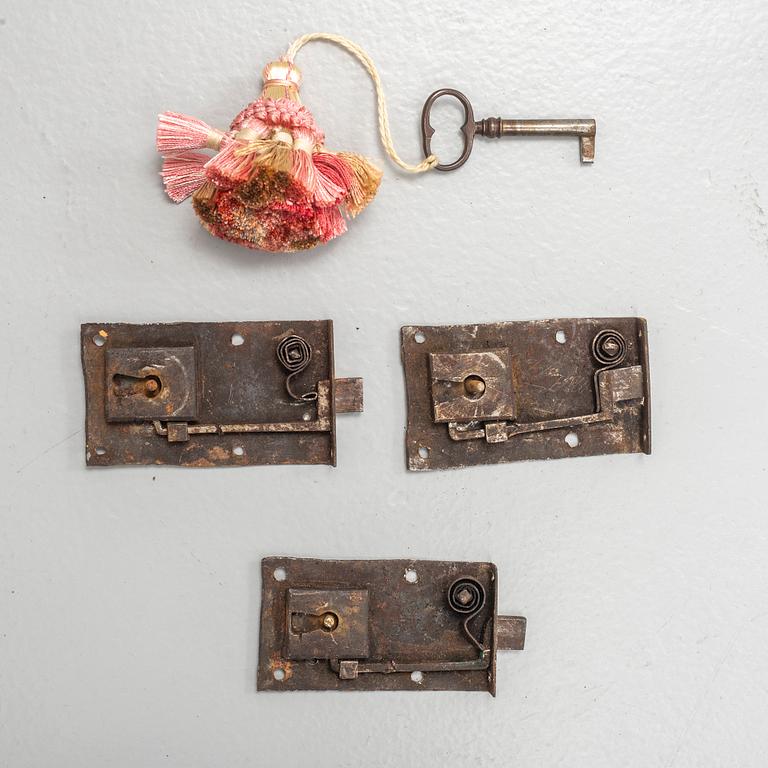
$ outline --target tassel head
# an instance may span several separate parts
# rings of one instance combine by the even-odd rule
[[[302,80],[301,71],[291,62],[281,60],[268,63],[262,71],[263,82],[262,99],[274,99],[287,98],[295,101],[299,101],[299,90]]]

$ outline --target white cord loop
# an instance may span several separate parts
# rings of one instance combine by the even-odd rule
[[[438,157],[431,155],[417,165],[408,164],[400,158],[395,149],[389,127],[389,122],[382,82],[375,66],[369,55],[360,47],[348,39],[336,34],[316,32],[304,35],[296,39],[290,46],[285,57],[291,64],[299,50],[307,43],[316,40],[324,40],[335,44],[343,48],[357,58],[366,70],[374,83],[377,99],[379,132],[382,144],[387,154],[394,163],[403,170],[412,173],[421,173],[429,170],[438,164]]]

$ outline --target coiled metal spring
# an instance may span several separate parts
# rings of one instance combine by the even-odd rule
[[[458,579],[452,583],[448,590],[447,597],[450,608],[465,617],[461,625],[466,636],[475,647],[482,652],[486,649],[469,628],[469,622],[480,613],[486,602],[486,593],[484,587],[474,578],[466,576]]]
[[[292,399],[298,401],[312,401],[317,399],[318,395],[316,391],[311,391],[301,395],[295,393],[291,385],[292,379],[308,367],[312,358],[312,351],[305,339],[296,335],[290,335],[280,341],[277,348],[276,353],[278,360],[288,373],[285,383],[287,392]]]
[[[627,355],[627,343],[625,337],[618,331],[611,329],[605,329],[598,332],[593,339],[591,347],[592,354],[596,361],[601,366],[595,373],[593,378],[596,410],[600,410],[599,374],[604,371],[612,369],[623,363]]]

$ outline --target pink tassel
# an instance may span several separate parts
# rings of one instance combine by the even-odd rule
[[[348,164],[337,155],[327,152],[316,152],[312,156],[317,176],[317,181],[314,198],[316,203],[320,205],[333,205],[341,201],[346,195],[354,181],[354,175]]]
[[[292,177],[306,190],[310,197],[314,194],[317,183],[317,175],[311,154],[314,141],[313,136],[305,129],[296,129],[293,133],[293,159],[291,171]]]
[[[345,221],[337,206],[324,207],[317,210],[317,221],[320,231],[322,241],[325,242],[344,233],[347,229]]]
[[[164,155],[169,153],[192,149],[206,148],[213,149],[218,149],[224,134],[208,125],[202,121],[186,115],[172,112],[166,112],[159,115],[156,138],[156,144],[158,152]]]
[[[242,142],[228,140],[216,156],[208,159],[205,168],[208,178],[218,185],[229,186],[248,180],[252,173],[254,162],[253,156],[247,154],[239,156],[235,154],[238,148],[245,146]]]
[[[304,150],[293,150],[293,162],[291,172],[292,177],[306,190],[310,198],[312,198],[318,183],[316,170],[312,160],[312,155]]]
[[[209,159],[207,155],[197,152],[185,152],[165,157],[161,173],[167,194],[174,202],[179,203],[191,195],[207,181],[204,166]]]

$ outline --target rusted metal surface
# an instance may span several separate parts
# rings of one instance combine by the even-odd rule
[[[646,322],[639,318],[611,318],[603,319],[569,319],[462,326],[405,326],[401,334],[408,406],[406,445],[408,468],[416,471],[515,461],[617,453],[650,452],[650,389]]]
[[[429,355],[434,422],[471,421],[476,419],[493,420],[515,418],[514,394],[509,373],[511,362],[509,349],[499,349],[456,354],[444,353],[434,353]]]
[[[497,618],[496,626],[497,628],[497,650],[522,650],[524,646],[527,623],[525,617],[509,616],[501,616]]]
[[[349,413],[362,412],[364,408],[363,381],[362,378],[337,378],[335,392],[335,405],[337,414],[344,413]]]
[[[436,100],[445,96],[455,98],[462,105],[464,112],[464,121],[460,129],[463,136],[463,149],[459,157],[451,163],[441,163],[435,166],[436,170],[445,171],[456,170],[466,162],[471,153],[475,136],[483,136],[489,138],[518,135],[574,136],[579,138],[580,161],[584,164],[590,164],[594,161],[596,128],[596,121],[591,119],[518,119],[487,118],[475,121],[472,105],[463,93],[455,89],[443,88],[432,93],[427,99],[422,110],[421,123],[423,150],[426,158],[432,154],[431,141],[435,132],[430,120],[431,110]]]
[[[524,648],[525,618],[497,615],[497,571],[493,563],[408,560],[322,560],[272,557],[262,560],[262,601],[257,686],[259,690],[481,690],[495,694],[496,651]]]
[[[169,464],[194,467],[265,464],[336,464],[335,413],[362,411],[362,379],[335,379],[332,321],[299,321],[289,322],[182,323],[146,325],[85,323],[81,328],[81,345],[86,394],[86,462],[94,467],[121,464]]]
[[[197,417],[197,396],[195,354],[193,346],[156,349],[111,348],[104,345],[106,379],[112,383],[106,390],[106,418],[108,422],[133,421],[138,418],[149,419],[163,419],[167,421],[194,421]]]
[[[351,658],[367,658],[369,654],[369,592],[364,589],[303,589],[289,588],[287,593],[285,659],[295,660]]]

